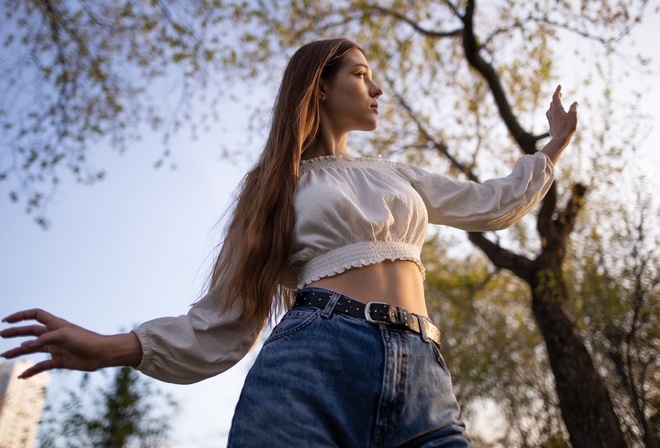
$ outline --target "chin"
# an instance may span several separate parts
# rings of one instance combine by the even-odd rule
[[[372,131],[376,129],[378,124],[376,118],[375,120],[375,117],[370,120],[361,120],[361,122],[355,122],[353,126],[351,127],[353,131]]]

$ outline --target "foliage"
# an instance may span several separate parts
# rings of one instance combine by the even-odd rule
[[[660,333],[660,235],[658,231],[660,211],[648,187],[638,180],[634,200],[621,204],[613,201],[612,196],[600,200],[593,198],[592,210],[579,232],[580,238],[575,240],[572,249],[571,284],[574,289],[574,306],[579,325],[595,356],[604,378],[613,394],[618,412],[622,419],[626,435],[632,446],[660,446]],[[603,211],[607,211],[608,219],[606,223],[602,222]]]
[[[8,187],[11,201],[23,203],[41,225],[46,226],[45,208],[67,171],[81,183],[93,183],[105,177],[103,168],[94,168],[94,148],[106,142],[121,152],[149,126],[165,137],[188,122],[193,129],[208,124],[209,112],[191,122],[193,101],[210,100],[210,114],[217,118],[215,107],[222,96],[231,96],[232,82],[258,78],[277,78],[289,52],[302,42],[323,36],[349,35],[362,44],[368,51],[388,94],[409,107],[382,107],[383,130],[364,150],[398,154],[415,147],[426,153],[438,151],[451,158],[454,173],[472,171],[498,141],[510,146],[487,82],[465,64],[461,41],[463,4],[428,1],[385,1],[378,4],[361,0],[272,2],[268,1],[196,0],[109,1],[105,0],[2,0],[4,22],[0,30],[0,182]],[[509,100],[513,110],[503,114],[511,124],[518,114],[526,127],[544,129],[541,111],[553,86],[556,64],[553,46],[562,34],[593,38],[608,52],[616,52],[616,46],[643,15],[648,1],[638,0],[624,5],[604,0],[593,2],[485,2],[476,9],[479,43],[502,80],[498,95]],[[608,66],[594,56],[593,45],[586,53],[593,56],[584,66],[595,66],[596,73],[585,72],[585,81],[603,75]],[[508,152],[490,170],[480,169],[483,177],[504,171],[516,153]],[[155,163],[160,165],[171,155],[166,143],[163,154]],[[532,144],[546,135],[527,136]],[[419,134],[409,131],[425,123]]]
[[[232,29],[233,10],[220,0],[164,1],[102,0],[1,0],[3,24],[0,31],[0,182],[8,182],[11,201],[25,203],[27,213],[34,213],[38,224],[47,225],[44,209],[65,173],[69,172],[79,182],[92,183],[104,178],[106,172],[93,166],[93,148],[107,142],[120,152],[126,149],[128,141],[138,138],[146,125],[166,136],[191,119],[191,103],[211,81],[220,86],[209,74],[223,74],[222,65],[236,62],[236,51],[224,46]],[[162,157],[153,156],[158,166],[170,155],[166,145]],[[200,124],[192,122],[193,131]],[[195,117],[203,123],[204,117]]]
[[[39,435],[39,446],[44,448],[73,447],[81,447],[128,448],[132,447],[153,448],[164,446],[168,438],[171,418],[178,405],[170,397],[153,388],[150,380],[140,377],[138,373],[129,367],[115,368],[111,383],[102,389],[91,390],[89,374],[83,374],[79,389],[67,391],[67,399],[61,403],[57,409],[48,406],[41,423]]]

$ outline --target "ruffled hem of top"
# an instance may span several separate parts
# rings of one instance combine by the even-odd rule
[[[302,160],[300,164],[299,175],[311,170],[322,169],[350,164],[352,166],[360,165],[366,163],[380,162],[384,160],[381,155],[373,157],[365,156],[354,157],[343,155],[338,156],[327,155],[321,156],[312,159]]]
[[[425,268],[421,261],[418,247],[409,243],[399,242],[360,242],[341,247],[320,255],[308,261],[299,274],[297,289],[300,289],[306,285],[324,278],[340,274],[352,268],[362,267],[386,261],[414,261],[417,265],[424,280],[425,276]]]

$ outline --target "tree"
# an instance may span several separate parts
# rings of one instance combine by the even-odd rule
[[[584,63],[584,88],[601,94],[579,100],[603,111],[582,130],[575,156],[565,156],[561,167],[587,165],[586,172],[599,173],[616,167],[626,135],[617,134],[615,125],[622,113],[614,104],[612,62],[619,57],[618,46],[650,8],[646,0],[623,3],[605,0],[587,2],[525,1],[390,1],[339,0],[335,1],[229,2],[196,0],[188,9],[176,2],[156,1],[142,5],[161,18],[149,26],[141,26],[137,7],[124,14],[129,2],[114,2],[121,7],[103,9],[104,17],[119,18],[117,24],[137,23],[138,27],[112,25],[113,37],[135,36],[128,46],[105,54],[118,55],[114,61],[141,61],[132,70],[144,71],[144,78],[152,83],[159,64],[182,63],[193,68],[192,79],[207,73],[202,68],[219,67],[228,77],[274,77],[286,60],[283,54],[314,38],[348,34],[363,45],[395,107],[382,107],[380,131],[371,139],[356,140],[365,150],[410,158],[457,176],[476,181],[504,173],[518,155],[534,153],[547,137],[543,115],[557,72],[557,43],[561,37],[577,39],[588,48],[580,54],[591,63]],[[544,342],[548,365],[552,372],[561,416],[574,446],[625,446],[624,434],[607,386],[597,368],[570,306],[570,290],[566,280],[566,254],[587,194],[608,186],[595,177],[581,183],[570,177],[571,169],[562,169],[536,216],[509,231],[493,235],[469,234],[469,241],[486,255],[494,269],[511,271],[530,291],[529,303]],[[94,53],[88,49],[64,53],[68,56],[57,59],[58,37],[76,36],[74,32],[58,33],[66,20],[74,31],[83,23],[103,36],[100,15],[88,13],[104,5],[99,0],[87,9],[74,3],[31,0],[25,10],[15,4],[16,13],[7,17],[27,17],[36,21],[24,39],[37,56],[50,55],[53,61],[78,60],[78,54]],[[29,147],[17,143],[27,135],[38,135],[45,117],[10,141],[24,163],[12,165],[14,172],[27,173],[27,186],[48,176],[52,169],[69,156],[35,162],[47,146],[41,141]],[[42,77],[42,67],[60,64],[37,64],[38,82],[57,80],[65,87],[73,72],[83,77],[94,72],[94,63],[83,71],[60,70],[61,76]],[[142,39],[153,43],[155,54],[131,60],[128,49],[141,47]],[[54,141],[62,148],[61,139],[78,134],[63,132]],[[61,11],[55,14],[43,5],[58,5]],[[163,36],[164,50],[152,39]],[[59,120],[43,128],[58,129]],[[36,36],[31,29],[51,30]],[[598,158],[588,147],[598,146]],[[268,65],[267,74],[255,69]],[[54,91],[67,93],[58,83]],[[33,196],[35,207],[43,196]],[[185,37],[189,46],[177,42]],[[8,129],[18,129],[12,120]],[[73,45],[85,39],[72,39]]]
[[[168,396],[153,388],[150,380],[140,377],[138,373],[129,367],[121,367],[114,370],[111,384],[104,389],[90,391],[89,374],[84,374],[78,391],[68,391],[68,398],[56,410],[49,406],[41,423],[39,437],[40,447],[87,447],[124,448],[135,447],[152,448],[163,446],[169,436],[171,418],[176,409],[177,404]]]

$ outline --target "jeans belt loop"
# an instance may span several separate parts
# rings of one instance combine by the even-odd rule
[[[421,335],[424,342],[428,342],[429,341],[428,337],[427,332],[426,322],[423,316],[419,315],[416,315],[419,324],[420,332]]]
[[[333,292],[321,315],[322,317],[326,318],[330,317],[333,312],[336,305],[341,296],[342,295],[336,292]]]
[[[403,309],[397,306],[395,309],[395,320],[398,325],[404,324],[405,320],[404,319]]]

